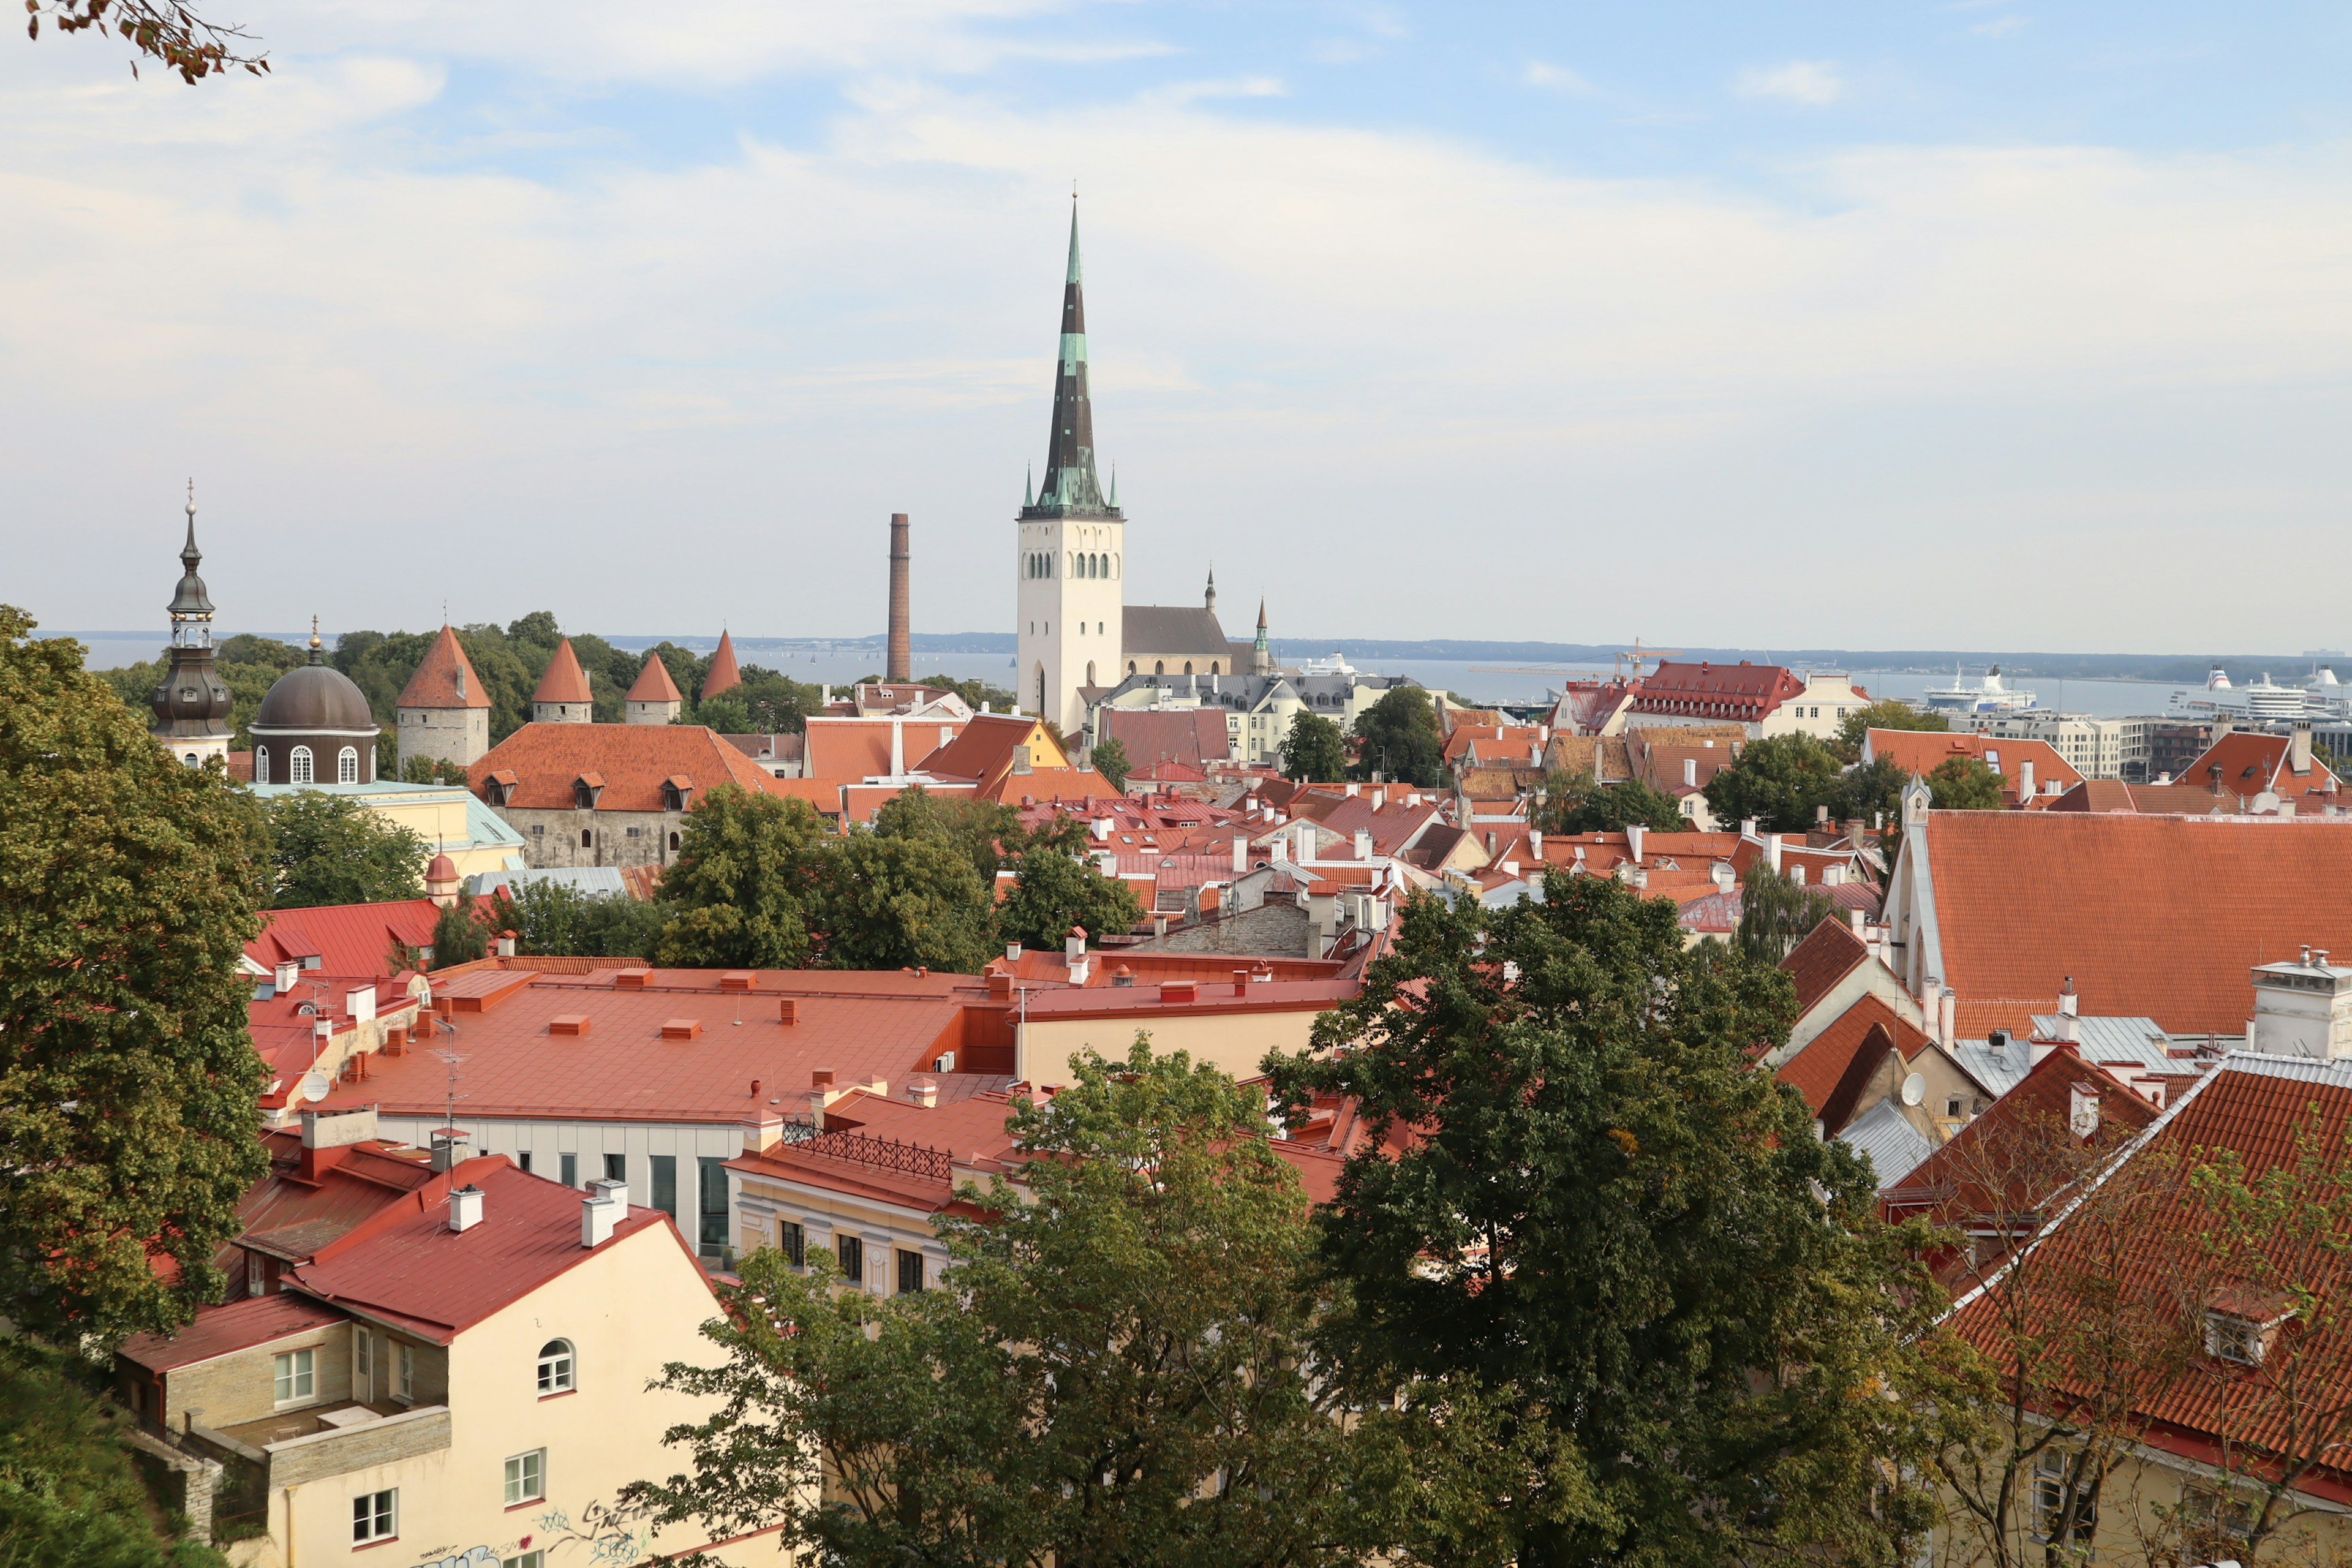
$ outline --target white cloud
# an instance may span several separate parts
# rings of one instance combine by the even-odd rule
[[[1793,61],[1776,67],[1754,67],[1742,70],[1735,79],[1735,89],[1743,97],[1770,99],[1812,105],[1822,105],[1836,101],[1844,95],[1845,86],[1833,61]]]
[[[2011,36],[2026,26],[2026,18],[2014,15],[2006,15],[1982,23],[1971,25],[1969,32],[1977,36],[1996,38]]]
[[[1589,96],[1594,92],[1593,85],[1574,70],[1540,60],[1530,59],[1524,68],[1523,79],[1527,85],[1571,96]]]
[[[2139,157],[2100,148],[1863,148],[1780,171],[1799,195],[1774,202],[1706,183],[1565,176],[1435,136],[1265,121],[1188,91],[1064,111],[898,79],[872,81],[811,145],[746,139],[723,155],[671,165],[593,161],[526,175],[418,153],[401,115],[440,85],[434,69],[371,56],[319,92],[32,89],[0,100],[0,487],[15,538],[11,587],[53,625],[143,625],[168,589],[170,501],[192,468],[206,490],[215,595],[246,624],[424,625],[446,590],[468,618],[549,605],[578,626],[861,634],[878,626],[877,527],[891,510],[918,516],[925,627],[999,626],[1009,614],[1000,545],[1024,465],[1042,450],[1068,186],[1083,181],[1098,439],[1120,466],[1139,597],[1180,602],[1212,552],[1236,599],[1266,586],[1283,632],[1925,644],[2257,646],[2275,633],[2269,553],[2250,551],[2176,572],[2146,531],[2191,536],[2200,517],[2322,551],[2352,463],[2336,454],[2335,396],[2352,363],[2352,306],[2339,278],[2352,238],[2352,170],[2337,156]],[[2107,574],[2055,624],[2006,574],[2044,554]],[[1926,594],[1896,541],[1950,539]],[[1664,551],[1672,589],[1644,600]]]

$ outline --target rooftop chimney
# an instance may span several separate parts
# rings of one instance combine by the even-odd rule
[[[446,1173],[467,1157],[464,1146],[469,1137],[466,1132],[446,1129],[432,1131],[429,1139],[432,1169],[436,1172]]]
[[[301,968],[299,962],[290,960],[277,963],[273,973],[274,994],[282,995],[289,994],[297,983]]]
[[[1074,925],[1066,937],[1066,963],[1075,965],[1083,962],[1086,951],[1087,934],[1084,928]]]
[[[1769,863],[1772,871],[1777,875],[1782,871],[1782,836],[1776,833],[1766,837],[1764,841]]]
[[[1952,1048],[1956,1036],[1957,1006],[1957,992],[1949,986],[1941,991],[1937,1022],[1938,1043],[1948,1050]]]
[[[483,1216],[483,1194],[480,1189],[469,1184],[450,1193],[448,1200],[448,1226],[451,1232],[463,1233],[479,1223]]]
[[[583,1201],[581,1242],[583,1248],[592,1248],[611,1238],[617,1224],[626,1215],[627,1191],[625,1182],[601,1180],[590,1184],[588,1196]]]
[[[1369,831],[1359,830],[1353,836],[1353,844],[1355,858],[1360,860],[1368,860],[1372,858],[1373,845],[1372,837]]]
[[[1643,860],[1646,830],[1645,826],[1636,822],[1627,825],[1626,833],[1631,857],[1638,864]]]
[[[1683,783],[1685,788],[1695,788],[1697,784],[1697,759],[1694,757],[1685,757],[1683,763]]]
[[[2018,792],[2021,804],[2030,800],[2035,792],[2034,763],[2029,759],[2020,761],[2018,770]]]
[[[908,514],[893,513],[890,520],[889,585],[886,679],[892,684],[911,681],[910,626],[910,559]]]
[[[929,1078],[916,1078],[908,1081],[907,1088],[908,1097],[910,1101],[925,1109],[936,1108],[940,1089],[936,1080]]]
[[[2290,765],[2294,773],[2299,775],[2309,773],[2313,760],[2313,735],[2311,723],[2307,721],[2297,721],[2292,725],[2289,752]]]

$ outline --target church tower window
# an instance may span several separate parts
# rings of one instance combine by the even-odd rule
[[[359,760],[357,751],[353,747],[346,746],[341,749],[338,760],[338,782],[343,784],[356,784],[359,779]]]
[[[268,749],[265,746],[257,746],[255,752],[255,783],[266,784],[270,783]]]
[[[312,752],[306,746],[296,746],[290,753],[289,782],[297,784],[308,784],[314,782]]]

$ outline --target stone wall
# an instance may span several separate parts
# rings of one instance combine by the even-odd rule
[[[488,709],[436,710],[403,708],[396,712],[400,758],[404,768],[410,758],[423,757],[468,767],[488,751]]]
[[[495,807],[497,814],[524,837],[526,862],[531,868],[667,866],[675,857],[671,836],[683,834],[686,812],[635,812]]]
[[[420,1408],[348,1429],[322,1432],[268,1446],[271,1486],[284,1488],[387,1464],[449,1447],[452,1436],[450,1410],[445,1405]]]
[[[165,1422],[175,1428],[192,1418],[215,1430],[264,1419],[279,1413],[274,1398],[274,1355],[306,1348],[314,1350],[314,1395],[299,1408],[307,1409],[349,1403],[352,1396],[352,1351],[349,1321],[340,1321],[173,1370],[166,1374]]]

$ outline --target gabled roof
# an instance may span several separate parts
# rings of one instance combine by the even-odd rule
[[[395,702],[396,709],[488,709],[493,705],[451,626],[445,624]]]
[[[2031,763],[2034,770],[2033,789],[2036,795],[2046,794],[2053,782],[2066,789],[2083,783],[2083,775],[2046,742],[2016,737],[1990,736],[1970,731],[1950,732],[1873,729],[1866,731],[1863,752],[1864,762],[1888,758],[1910,773],[1925,776],[1954,757],[1974,759],[1994,769],[2004,780],[2004,800],[2017,805],[2022,764]]]
[[[266,972],[282,962],[320,961],[310,967],[325,976],[390,976],[399,966],[390,961],[396,945],[412,948],[428,943],[440,910],[429,897],[380,903],[264,910],[262,931],[245,946],[245,954]]]
[[[1210,661],[1223,664],[1233,657],[1229,643],[1214,613],[1200,605],[1183,606],[1126,605],[1123,614],[1122,658],[1193,660],[1196,674],[1207,675]],[[1222,673],[1235,673],[1228,664]]]
[[[533,694],[533,703],[584,704],[593,702],[593,695],[587,677],[567,637],[561,642]]]
[[[1005,784],[1005,793],[1030,793],[1041,798],[1056,793],[1044,775],[1079,773],[1039,720],[1024,714],[980,714],[966,722],[959,735],[920,760],[920,771],[943,777],[973,780],[985,798],[999,798],[998,784],[1015,778],[1013,773],[1020,747],[1028,749],[1029,775],[1019,775],[1019,791]],[[1090,770],[1084,770],[1084,777],[1094,782],[1091,793],[1110,796],[1118,795]],[[1070,792],[1063,791],[1058,797],[1071,798]]]
[[[2181,784],[2221,791],[2242,801],[2269,791],[2284,800],[2336,796],[2341,788],[2335,775],[2315,757],[2301,774],[2292,769],[2290,737],[2241,731],[2223,735],[2177,776]]]
[[[2249,972],[2256,965],[2294,958],[2305,945],[2352,952],[2352,818],[2188,817],[2058,812],[1936,812],[1925,826],[1944,982],[1968,1005],[2001,1000],[2026,1013],[2050,1011],[2071,974],[2084,1015],[2152,1017],[2168,1033],[2242,1035],[2253,1001]]]
[[[585,775],[601,775],[604,783],[594,810],[647,812],[667,810],[664,784],[675,775],[691,780],[697,802],[711,789],[731,782],[754,794],[783,794],[772,777],[703,726],[583,723],[532,723],[520,728],[469,768],[469,788],[487,801],[491,774],[510,772],[515,780],[507,805],[516,809],[574,809],[573,783]]]
[[[1852,929],[1849,921],[1833,916],[1825,918],[1780,961],[1780,968],[1790,976],[1797,991],[1798,1016],[1802,1017],[1852,972],[1871,956],[1869,947]]]
[[[683,703],[683,697],[658,653],[649,653],[639,675],[625,695],[626,701]]]
[[[246,1298],[201,1310],[194,1321],[174,1334],[139,1333],[125,1341],[117,1352],[121,1357],[155,1373],[166,1372],[344,1321],[343,1312],[298,1293],[275,1293]]]
[[[383,1319],[439,1344],[528,1296],[562,1273],[604,1251],[581,1246],[582,1194],[571,1186],[518,1170],[501,1154],[467,1160],[452,1173],[458,1184],[471,1184],[483,1192],[483,1217],[462,1234],[449,1229],[447,1200],[435,1186],[389,1205],[331,1246],[316,1260],[289,1271],[286,1281],[309,1295]],[[614,1229],[613,1242],[670,1222],[663,1212],[632,1204]]]
[[[1166,762],[1200,771],[1209,762],[1229,760],[1232,755],[1228,728],[1222,710],[1212,709],[1143,710],[1106,707],[1097,711],[1097,721],[1102,737],[1119,741],[1131,765],[1139,771]]]
[[[2214,794],[2210,789],[2191,784],[2136,784],[2118,780],[2085,779],[2047,804],[2044,810],[2064,812],[2109,812],[2202,816],[2233,813],[2237,804],[2234,798]]]
[[[1685,714],[1697,718],[1758,722],[1804,689],[1806,683],[1784,667],[1755,665],[1744,659],[1737,665],[1665,661],[1642,681],[1632,708],[1637,712]]]
[[[708,699],[740,685],[741,679],[730,632],[723,630],[721,638],[704,680],[700,698]]]
[[[1780,1068],[1775,1077],[1797,1089],[1815,1116],[1821,1117],[1858,1057],[1868,1057],[1873,1067],[1887,1048],[1896,1049],[1906,1062],[1927,1046],[1927,1037],[1874,994],[1864,994]]]

